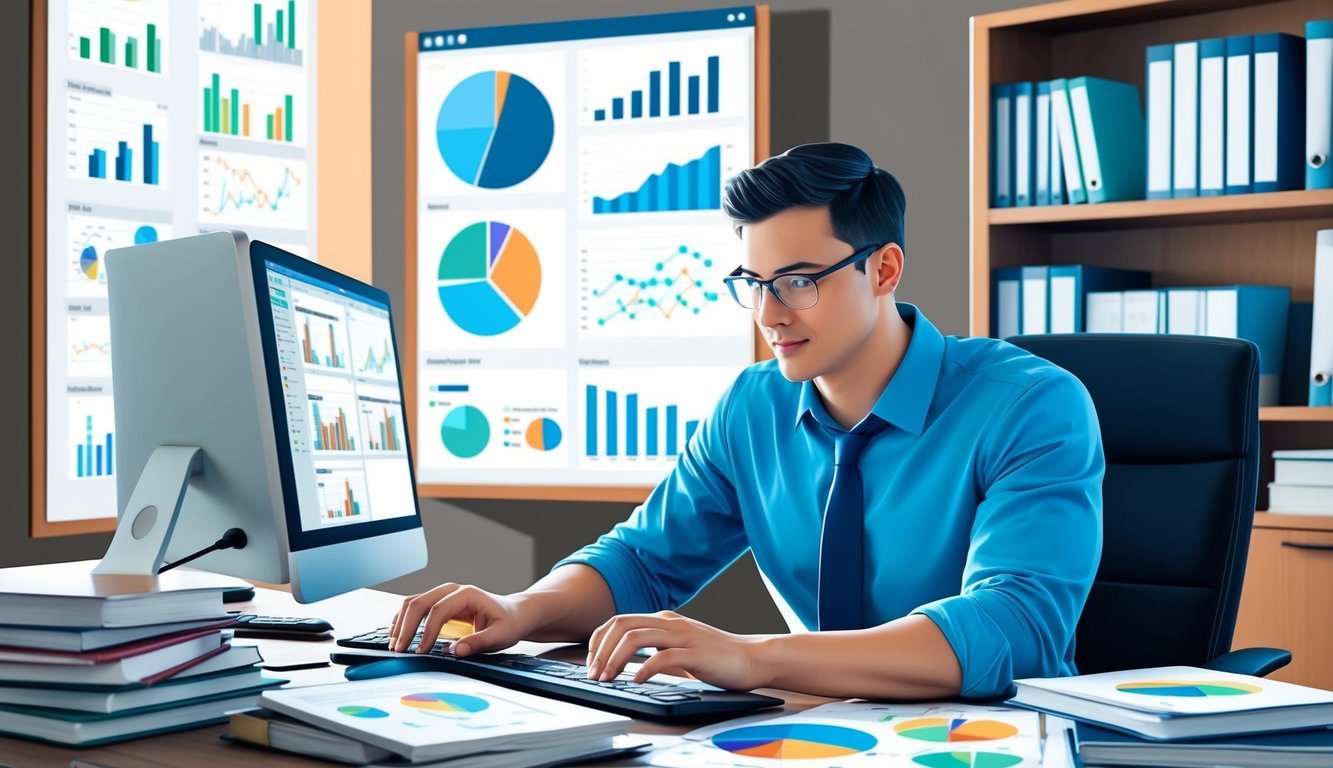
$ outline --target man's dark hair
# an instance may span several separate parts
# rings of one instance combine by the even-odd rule
[[[744,226],[754,224],[793,207],[828,206],[835,236],[858,249],[893,242],[905,248],[905,194],[893,174],[877,167],[865,151],[849,144],[827,142],[800,145],[739,173],[727,181],[721,204],[739,236]],[[856,268],[864,272],[866,262],[860,262]]]

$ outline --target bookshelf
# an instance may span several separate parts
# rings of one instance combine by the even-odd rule
[[[1333,227],[1333,190],[1307,190],[1200,198],[990,209],[991,84],[1091,75],[1144,86],[1146,46],[1187,40],[1276,31],[1304,36],[1305,21],[1333,17],[1333,0],[1066,0],[973,17],[971,29],[971,87],[969,332],[975,336],[990,335],[991,270],[1006,267],[1077,264],[1147,270],[1153,274],[1153,287],[1223,285],[1241,283],[1290,286],[1295,304],[1312,301],[1316,231]],[[1333,690],[1333,596],[1333,519],[1262,512],[1258,512],[1234,646],[1274,646],[1292,649],[1295,661],[1275,677]],[[1273,478],[1273,449],[1333,447],[1333,410],[1286,401],[1280,406],[1261,408],[1260,510],[1267,506],[1267,485]]]

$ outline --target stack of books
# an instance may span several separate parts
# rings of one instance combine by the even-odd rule
[[[261,708],[232,713],[228,740],[352,764],[428,765],[455,768],[523,768],[602,758],[643,747],[625,740],[632,720],[573,704],[560,702],[439,671],[299,688],[265,691],[260,697]]]
[[[1293,514],[1333,514],[1333,449],[1316,450],[1286,450],[1273,452],[1275,471],[1274,482],[1269,484],[1269,503],[1268,508],[1270,512]]]
[[[231,647],[229,627],[235,622],[223,606],[222,593],[238,583],[233,580],[199,572],[173,571],[156,577],[91,574],[96,561],[0,569],[0,733],[68,745],[93,745],[224,721],[228,711],[253,705],[261,691],[286,682],[264,677],[256,665],[262,660],[254,646]]]
[[[1008,703],[1076,720],[1077,752],[1085,765],[1227,766],[1333,766],[1333,693],[1268,679],[1191,667],[1163,667],[1048,679],[1034,678],[1014,681],[1018,694]]]

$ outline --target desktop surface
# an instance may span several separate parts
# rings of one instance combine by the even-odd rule
[[[227,729],[226,723],[88,749],[74,749],[9,738],[0,737],[0,764],[25,768],[67,768],[72,757],[113,768],[142,765],[163,766],[247,765],[304,767],[335,764],[287,753],[229,744],[219,738]],[[338,637],[372,630],[382,626],[401,604],[402,596],[371,590],[360,590],[307,605],[298,604],[288,592],[260,587],[253,601],[230,604],[229,609],[268,615],[319,617],[331,622]],[[327,661],[329,654],[342,649],[332,640],[318,642],[260,639],[238,639],[235,644],[253,644],[259,647],[267,665],[286,666]],[[270,671],[266,674],[291,680],[293,687],[344,681],[344,666],[329,665],[315,668]],[[561,644],[520,643],[512,651],[581,661],[584,651]],[[763,691],[786,701],[785,707],[763,712],[774,717],[799,711],[829,701],[822,698],[782,692]],[[699,724],[675,725],[637,719],[631,729],[631,733],[663,737],[685,734]],[[598,762],[599,767],[647,765],[641,757],[620,761]]]

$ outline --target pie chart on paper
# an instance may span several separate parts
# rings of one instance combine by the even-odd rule
[[[947,752],[921,755],[912,758],[913,763],[924,768],[1011,768],[1024,762],[1024,757],[1014,754],[990,752]]]
[[[540,292],[541,268],[537,250],[520,230],[502,222],[488,221],[471,224],[453,237],[446,247],[440,261],[437,276],[439,280],[438,295],[445,313],[464,331],[479,336],[494,336],[513,329],[533,310]]]
[[[1018,734],[1018,728],[1006,722],[995,720],[935,717],[924,717],[904,721],[894,726],[895,732],[905,737],[921,741],[946,742],[988,741],[1008,738]]]
[[[868,751],[877,745],[877,739],[869,733],[851,728],[813,723],[795,723],[784,725],[760,725],[730,729],[717,734],[712,739],[715,746],[730,753],[752,758],[789,759],[824,759],[845,757]]]
[[[542,166],[550,150],[554,136],[554,120],[550,105],[540,90],[530,80],[506,71],[485,71],[470,76],[455,86],[445,99],[437,116],[436,133],[438,148],[447,168],[462,181],[481,188],[500,189],[513,186],[526,180]]]
[[[479,697],[463,694],[440,692],[428,692],[426,693],[414,693],[401,697],[401,703],[410,708],[446,714],[470,714],[482,711],[490,707],[488,701]]]

